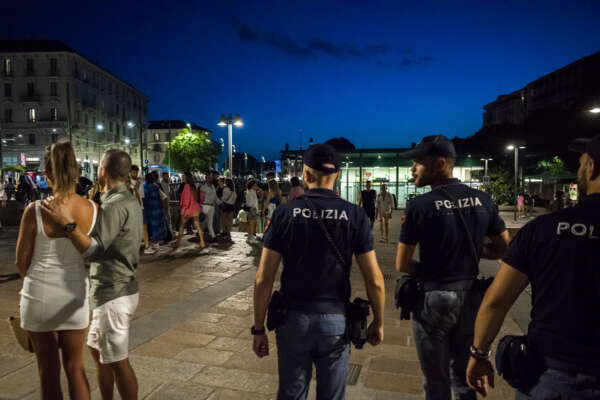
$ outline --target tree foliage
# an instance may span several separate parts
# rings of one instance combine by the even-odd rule
[[[177,132],[177,136],[169,143],[163,164],[169,165],[169,155],[171,158],[170,163],[172,168],[178,171],[206,171],[212,168],[216,161],[219,153],[218,145],[217,147],[206,134],[202,133],[191,132],[185,129]]]
[[[554,176],[560,176],[565,174],[569,172],[566,167],[564,163],[558,156],[554,156],[552,159],[539,161],[537,165],[537,173],[549,175]]]
[[[351,150],[355,150],[355,146],[347,139],[343,137],[338,137],[340,138],[333,138],[325,142],[325,143],[330,145],[335,148],[338,152],[342,152]]]
[[[0,171],[3,172],[11,172],[15,173],[20,172],[25,172],[26,170],[26,168],[21,165],[13,165],[9,166],[5,166],[0,168]]]
[[[491,168],[489,169],[490,183],[486,191],[497,204],[513,204],[515,199],[514,188],[511,172],[499,166]]]

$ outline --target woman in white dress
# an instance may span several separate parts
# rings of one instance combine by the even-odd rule
[[[23,282],[20,301],[21,327],[29,332],[36,355],[41,384],[42,399],[62,399],[60,381],[61,361],[60,350],[71,399],[90,399],[90,392],[84,369],[83,351],[89,320],[88,277],[83,258],[67,237],[67,232],[73,227],[71,223],[65,227],[54,224],[40,208],[40,202],[36,201],[27,207],[22,217],[16,251],[16,260]],[[74,223],[86,232],[92,232],[98,211],[94,203],[76,194],[75,189],[79,174],[75,155],[70,143],[57,143],[46,149],[45,168],[53,194],[52,202],[62,202],[71,212]]]

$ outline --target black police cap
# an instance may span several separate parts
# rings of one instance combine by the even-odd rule
[[[339,171],[339,163],[337,151],[331,146],[327,144],[318,144],[310,147],[303,155],[303,163],[309,167],[327,174],[331,174]],[[333,165],[333,168],[324,165],[329,164]]]
[[[579,153],[587,153],[596,163],[600,163],[600,134],[590,138],[579,138],[572,141],[569,145],[569,150]]]
[[[408,151],[399,154],[400,157],[405,158],[411,158],[413,159],[426,156],[434,156],[452,158],[456,158],[456,151],[453,143],[443,135],[425,136],[416,147]]]

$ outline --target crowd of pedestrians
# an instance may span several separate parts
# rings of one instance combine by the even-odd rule
[[[96,363],[98,386],[103,399],[112,399],[115,387],[123,400],[138,399],[137,377],[129,361],[129,329],[140,298],[135,274],[142,254],[152,255],[164,243],[179,247],[188,223],[195,226],[199,252],[211,243],[230,243],[234,216],[252,244],[264,244],[256,276],[254,300],[253,349],[258,357],[269,356],[266,328],[275,329],[279,369],[278,399],[305,399],[315,364],[318,399],[344,399],[351,342],[359,349],[365,342],[375,346],[384,341],[384,282],[374,249],[372,229],[375,219],[380,220],[380,241],[389,241],[389,222],[395,202],[384,184],[377,195],[368,181],[357,206],[339,198],[333,189],[341,174],[337,152],[329,145],[314,145],[304,155],[303,177],[306,192],[295,177],[286,200],[273,174],[265,182],[232,180],[210,170],[203,181],[186,171],[182,182],[173,183],[170,175],[152,171],[142,175],[126,152],[109,149],[101,159],[96,183],[82,177],[70,142],[52,144],[46,151],[45,171],[53,196],[35,201],[34,188],[23,174],[17,188],[31,197],[21,219],[15,259],[24,284],[20,296],[20,325],[29,335],[36,355],[43,399],[61,398],[60,375],[64,369],[71,399],[90,399],[90,390],[82,362],[85,343]],[[545,399],[547,393],[557,393],[564,398],[596,399],[600,391],[599,318],[600,285],[596,255],[600,222],[600,135],[575,147],[581,154],[578,181],[585,198],[578,205],[527,223],[509,246],[509,235],[495,203],[485,194],[452,178],[456,154],[452,142],[441,135],[427,137],[403,156],[414,159],[411,171],[417,187],[432,186],[432,190],[411,200],[401,221],[395,268],[406,276],[399,280],[396,305],[411,317],[419,361],[424,376],[426,399],[466,399],[476,399],[476,392],[485,396],[493,385],[494,371],[489,361],[491,345],[510,306],[531,281],[534,301],[529,336],[503,338],[520,345],[500,351],[503,377],[517,389],[518,399]],[[364,278],[368,303],[357,299],[351,304],[350,270],[354,256]],[[497,276],[491,284],[477,280],[481,258],[503,259]],[[280,291],[273,293],[275,275],[283,260]],[[374,317],[369,325],[363,307],[371,307]],[[6,201],[6,187],[0,187],[0,206]],[[418,244],[419,262],[413,259]]]

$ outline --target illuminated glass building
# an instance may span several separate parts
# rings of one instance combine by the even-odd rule
[[[365,189],[366,181],[371,181],[373,189],[379,192],[381,184],[386,184],[389,192],[396,196],[398,207],[404,207],[407,199],[430,190],[429,187],[417,189],[411,181],[412,177],[410,170],[413,160],[400,158],[399,154],[409,149],[358,149],[340,152],[341,174],[337,189],[341,197],[353,203],[358,203],[360,191]],[[454,170],[454,176],[463,182],[474,187],[479,187],[481,183],[480,178],[484,169],[483,163],[478,156],[464,155],[459,155]],[[302,155],[304,150],[287,150],[281,151],[281,163],[282,167],[280,179],[288,180],[293,176],[301,177],[302,171]]]

